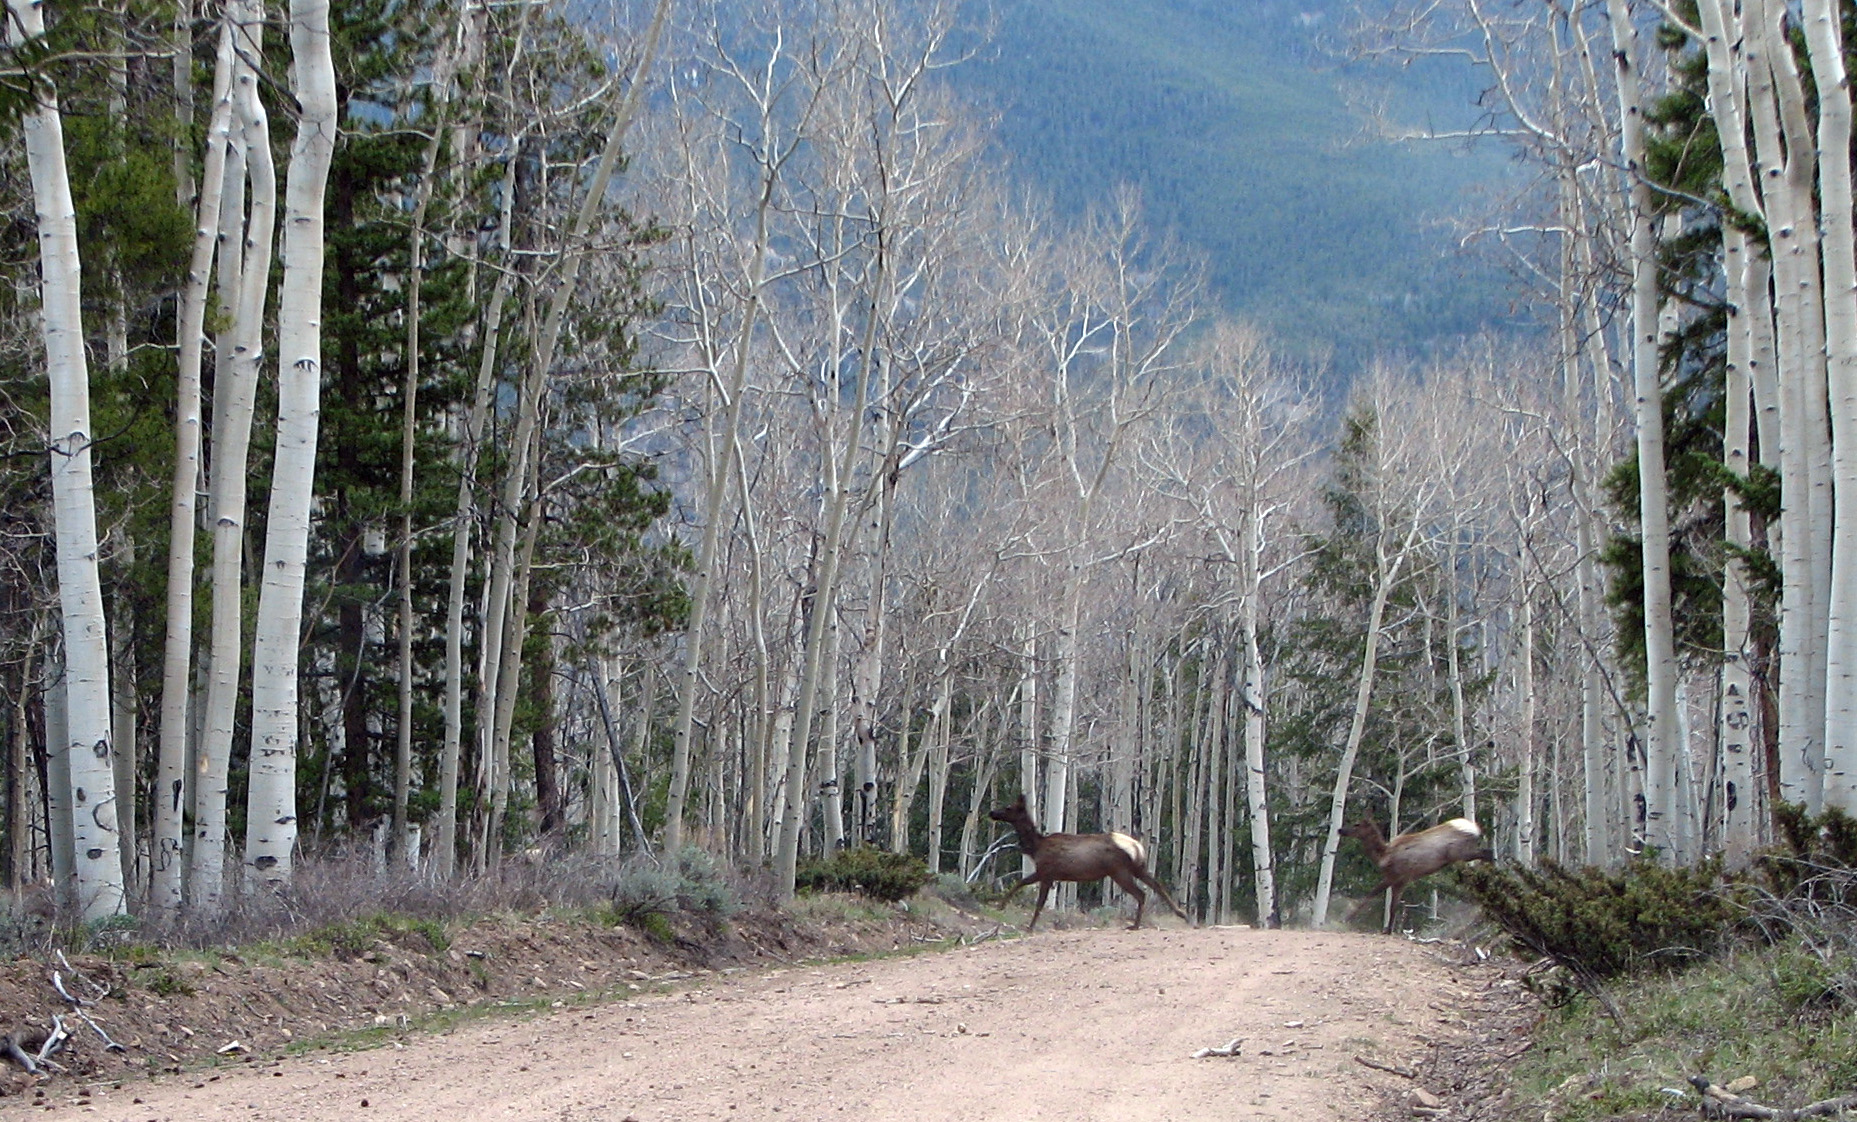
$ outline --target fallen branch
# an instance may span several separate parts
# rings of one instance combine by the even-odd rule
[[[39,1066],[62,1072],[63,1068],[48,1059],[53,1053],[61,1049],[72,1035],[65,1027],[61,1016],[53,1015],[53,1030],[47,1037],[35,1058]]]
[[[1771,1107],[1745,1098],[1715,1084],[1705,1076],[1696,1076],[1689,1080],[1702,1096],[1706,1109],[1712,1110],[1719,1116],[1733,1118],[1769,1119],[1786,1121],[1837,1114],[1857,1106],[1857,1094],[1824,1100],[1794,1109]]]
[[[81,1008],[74,1008],[74,1012],[96,1033],[103,1042],[107,1051],[124,1053],[128,1051],[127,1047],[115,1041]]]
[[[81,974],[76,968],[71,965],[62,950],[55,951],[59,960],[75,980],[81,981],[92,989],[98,998],[108,996],[109,987],[100,984]]]
[[[1234,1057],[1240,1054],[1243,1038],[1232,1038],[1228,1043],[1221,1047],[1202,1048],[1192,1053],[1192,1058],[1225,1057]]]
[[[72,1011],[101,1038],[108,1052],[127,1052],[127,1048],[114,1040],[97,1024],[83,1008],[85,1002],[71,993],[66,987],[58,971],[52,971],[52,982],[54,987],[70,1006]],[[70,970],[70,965],[64,957],[63,952],[59,952],[60,961]],[[78,974],[73,969],[73,978],[79,978]]]
[[[1414,1070],[1400,1065],[1383,1063],[1360,1055],[1356,1055],[1353,1057],[1357,1063],[1370,1068],[1386,1072],[1408,1079],[1416,1079],[1418,1074]]]
[[[32,1056],[20,1047],[17,1034],[8,1032],[0,1041],[0,1054],[11,1060],[29,1074],[38,1074],[41,1069]]]

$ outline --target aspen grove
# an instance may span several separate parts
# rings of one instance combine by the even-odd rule
[[[104,6],[10,0],[0,110],[8,299],[0,304],[0,880],[49,887],[70,918],[209,922],[232,906],[288,898],[301,865],[340,861],[429,883],[493,876],[517,853],[725,862],[790,895],[807,860],[864,845],[922,857],[933,875],[1005,886],[1025,870],[986,811],[1017,799],[1045,832],[1133,834],[1185,912],[1211,922],[1330,923],[1379,876],[1342,827],[1368,818],[1388,837],[1469,817],[1501,860],[1615,865],[1634,855],[1747,862],[1783,803],[1857,813],[1857,310],[1847,4],[1830,0],[1442,0],[1421,18],[1353,28],[1362,55],[1470,57],[1486,90],[1473,142],[1514,152],[1524,172],[1461,228],[1466,247],[1510,262],[1523,322],[1433,350],[1332,369],[1222,311],[1199,258],[1137,190],[1108,180],[1085,213],[1059,208],[1003,158],[990,108],[950,79],[988,48],[985,13],[949,0],[638,0],[613,7],[472,0],[128,0]]]

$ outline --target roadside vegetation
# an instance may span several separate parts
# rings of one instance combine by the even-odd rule
[[[1761,1117],[1759,1106],[1790,1110],[1857,1097],[1857,823],[1834,810],[1814,821],[1793,810],[1779,817],[1783,841],[1742,873],[1725,872],[1718,864],[1678,870],[1644,861],[1610,872],[1541,866],[1464,867],[1460,881],[1534,968],[1527,977],[1548,1005],[1530,1048],[1516,1063],[1502,1117],[1549,1117],[1564,1122],[1649,1116],[1670,1109],[1693,1112],[1715,1086],[1714,1116]],[[1741,1102],[1723,1102],[1718,1092],[1739,1096]]]

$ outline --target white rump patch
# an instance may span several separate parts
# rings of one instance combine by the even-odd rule
[[[1457,818],[1448,821],[1445,825],[1462,834],[1475,837],[1480,837],[1482,832],[1475,822],[1466,818]]]
[[[1146,860],[1145,847],[1142,842],[1131,836],[1118,832],[1111,832],[1109,836],[1113,842],[1138,864],[1145,865]]]

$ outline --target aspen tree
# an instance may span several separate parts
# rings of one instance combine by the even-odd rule
[[[1374,689],[1388,605],[1396,586],[1406,578],[1419,540],[1434,481],[1424,478],[1410,479],[1385,427],[1389,412],[1385,404],[1392,389],[1390,373],[1377,370],[1368,389],[1371,454],[1368,500],[1373,520],[1371,591],[1362,651],[1348,731],[1337,766],[1310,921],[1317,926],[1326,925],[1333,887],[1334,868],[1355,765],[1358,758]],[[1396,485],[1403,480],[1413,486],[1411,491]]]
[[[788,163],[806,140],[821,88],[801,84],[786,51],[785,35],[780,35],[764,64],[758,67],[723,54],[709,61],[747,99],[748,119],[740,123],[756,168],[754,216],[745,284],[733,348],[724,348],[710,322],[702,321],[698,348],[722,411],[713,446],[722,459],[711,456],[706,468],[705,526],[696,558],[675,723],[665,829],[665,848],[674,854],[682,847],[697,693],[701,678],[702,646],[716,580],[725,502],[733,478],[743,396],[747,387],[749,361],[767,279],[772,209],[784,190]],[[718,166],[698,158],[704,142],[690,138],[678,146],[685,163],[674,173],[686,176],[683,196],[699,196],[698,176],[724,174]],[[680,118],[686,129],[708,114],[707,106],[691,103]],[[715,314],[701,290],[684,298],[688,309]],[[712,37],[720,44],[719,9],[708,13]],[[694,223],[709,218],[696,206],[690,207],[691,238],[695,237]]]
[[[89,406],[89,377],[84,345],[76,221],[64,151],[62,118],[56,93],[46,81],[34,80],[35,103],[22,120],[40,247],[41,328],[51,394],[50,467],[65,666],[60,692],[69,716],[62,737],[48,739],[48,751],[67,773],[73,830],[69,847],[78,913],[88,922],[124,913],[126,905],[124,875],[119,848],[113,741],[110,725],[109,657],[98,561]],[[42,9],[30,0],[8,0],[7,44],[15,49],[45,35]]]
[[[249,2],[229,6],[239,64],[233,76],[235,107],[241,127],[237,160],[227,157],[227,178],[241,171],[250,189],[242,197],[227,184],[227,203],[245,197],[248,214],[221,204],[221,299],[234,305],[229,329],[222,332],[212,433],[209,501],[213,519],[212,628],[206,668],[208,672],[192,791],[194,823],[187,882],[189,908],[212,917],[224,906],[227,834],[227,787],[242,658],[244,534],[250,433],[263,354],[262,339],[274,237],[275,177],[267,115],[257,90],[262,12]],[[241,244],[235,255],[227,242]]]
[[[1752,636],[1749,579],[1740,554],[1753,546],[1751,518],[1735,487],[1727,487],[1723,497],[1728,556],[1725,560],[1722,603],[1724,648],[1721,671],[1718,731],[1723,770],[1723,847],[1730,864],[1737,867],[1749,859],[1756,840],[1754,812],[1758,802],[1753,780],[1753,677],[1749,663]],[[1736,479],[1745,479],[1750,472],[1749,443],[1756,417],[1752,408],[1758,323],[1771,321],[1763,253],[1737,221],[1722,221],[1722,265],[1728,305],[1725,378],[1724,465]],[[1746,72],[1727,32],[1734,14],[1722,0],[1702,0],[1698,7],[1707,66],[1708,108],[1717,123],[1723,157],[1723,185],[1731,205],[1747,216],[1761,215],[1760,201],[1754,187],[1746,138]],[[1762,441],[1769,456],[1774,446]]]
[[[1608,0],[1619,103],[1621,159],[1629,183],[1632,361],[1635,388],[1643,561],[1642,568],[1648,688],[1644,741],[1647,804],[1642,825],[1644,843],[1673,856],[1670,820],[1674,807],[1677,718],[1676,677],[1669,567],[1669,523],[1658,346],[1659,328],[1653,201],[1643,169],[1645,147],[1643,109],[1642,52],[1627,0]]]
[[[178,316],[175,462],[171,489],[165,643],[151,851],[152,873],[149,901],[157,913],[173,919],[183,907],[185,810],[193,637],[196,508],[201,466],[202,424],[200,402],[205,317],[216,247],[220,232],[228,149],[233,142],[233,25],[221,18],[202,180],[196,205],[195,240]]]
[[[1853,234],[1853,196],[1851,158],[1852,104],[1838,7],[1829,0],[1805,0],[1804,21],[1818,103],[1817,143],[1825,336],[1829,382],[1829,410],[1835,507],[1829,523],[1823,526],[1830,539],[1830,570],[1826,589],[1825,802],[1847,812],[1857,810],[1857,238]]]
[[[278,885],[290,882],[297,833],[296,774],[299,633],[307,562],[322,370],[321,324],[324,244],[323,202],[336,136],[336,81],[329,37],[329,0],[291,0],[289,17],[293,89],[300,112],[288,169],[282,242],[278,340],[279,376],[277,434],[253,655],[252,724],[245,863],[257,884]]]

